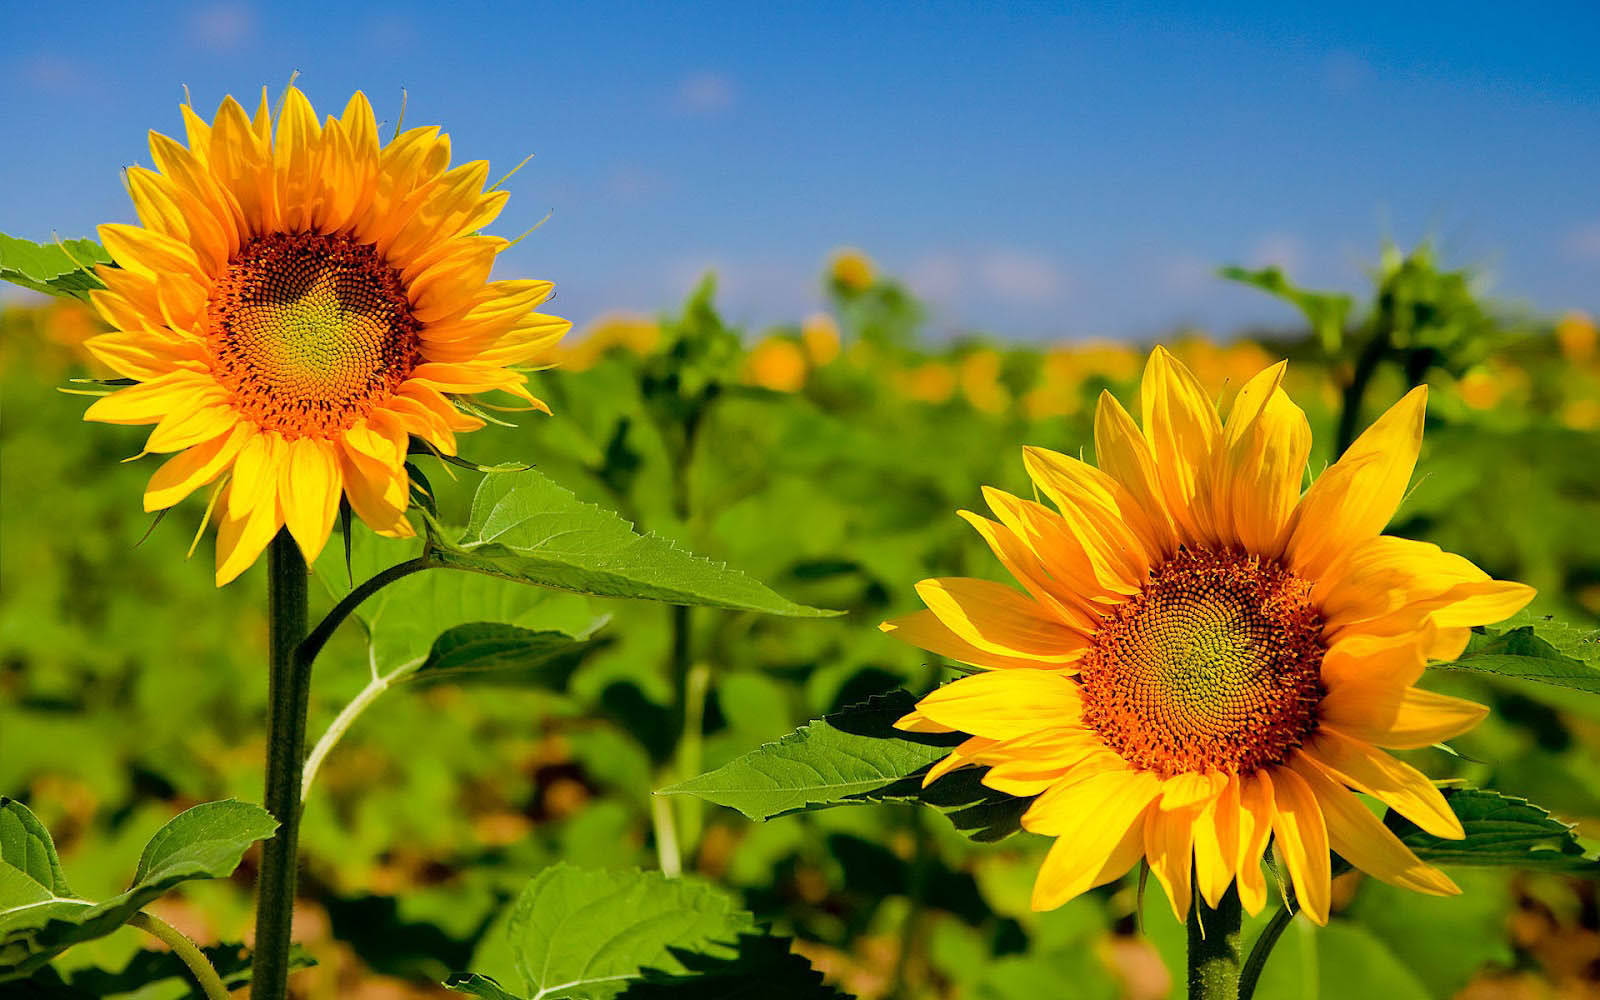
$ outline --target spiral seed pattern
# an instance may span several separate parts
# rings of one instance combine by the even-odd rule
[[[208,302],[208,341],[219,382],[231,391],[234,406],[264,429],[274,430],[291,439],[306,436],[331,437],[354,424],[378,402],[393,395],[419,362],[419,324],[413,316],[400,273],[385,263],[372,245],[359,243],[343,235],[273,233],[251,239],[230,261],[226,273],[216,282]]]
[[[1154,572],[1140,594],[1119,607],[1098,633],[1080,668],[1086,720],[1112,749],[1134,765],[1162,775],[1218,770],[1245,774],[1284,761],[1315,727],[1318,703],[1326,693],[1320,680],[1322,621],[1309,599],[1312,584],[1275,563],[1242,553],[1183,550]]]

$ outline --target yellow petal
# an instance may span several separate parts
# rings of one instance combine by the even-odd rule
[[[97,400],[85,411],[84,420],[129,425],[157,423],[171,410],[205,400],[216,388],[216,383],[205,375],[187,370],[177,370],[142,383],[123,388]]]
[[[1330,637],[1344,626],[1379,618],[1405,607],[1439,595],[1462,583],[1487,581],[1488,575],[1464,558],[1443,551],[1435,544],[1390,536],[1378,536],[1357,544],[1331,565],[1326,575],[1315,583],[1311,600],[1320,607]]]
[[[1236,866],[1238,890],[1243,907],[1253,915],[1259,913],[1267,901],[1267,885],[1262,867],[1262,858],[1271,834],[1275,809],[1273,784],[1267,770],[1239,777],[1239,829],[1238,840],[1239,854]]]
[[[279,463],[286,444],[277,432],[261,432],[246,441],[235,461],[225,509],[229,518],[242,519],[249,508],[265,503],[269,505],[276,504]]]
[[[1313,483],[1296,509],[1287,552],[1290,568],[1303,577],[1317,580],[1337,557],[1360,542],[1379,534],[1394,514],[1404,496],[1420,450],[1427,397],[1426,386],[1418,386],[1397,403],[1360,436],[1339,461]]]
[[[1207,803],[1195,825],[1195,880],[1197,887],[1209,905],[1215,908],[1234,879],[1240,848],[1241,819],[1240,780],[1237,775],[1229,774],[1220,794]]]
[[[1227,445],[1224,497],[1230,498],[1233,528],[1238,541],[1248,551],[1277,559],[1287,539],[1288,524],[1300,496],[1301,484],[1311,446],[1311,431],[1304,413],[1281,389],[1275,389],[1256,414]]]
[[[1202,481],[1209,467],[1222,428],[1215,407],[1189,369],[1162,347],[1157,345],[1145,366],[1141,388],[1142,425],[1153,451],[1166,508],[1171,514],[1184,541],[1192,545],[1211,539],[1209,505],[1199,494]]]
[[[1092,565],[1095,578],[1108,592],[1136,593],[1149,573],[1150,561],[1142,542],[1126,520],[1143,516],[1126,490],[1102,471],[1069,456],[1032,446],[1024,448],[1024,464],[1034,484],[1056,505],[1070,533]]]
[[[1422,676],[1425,668],[1424,652],[1432,640],[1432,626],[1425,625],[1416,632],[1387,636],[1356,633],[1338,637],[1330,645],[1322,660],[1321,673],[1324,683],[1330,690],[1346,684],[1375,683],[1401,687],[1413,684]]]
[[[1273,828],[1277,855],[1289,870],[1301,908],[1310,919],[1319,925],[1327,924],[1331,899],[1331,859],[1326,824],[1316,796],[1300,775],[1285,766],[1271,769],[1274,794]]]
[[[1085,635],[1052,618],[1047,611],[1011,587],[989,581],[965,578],[942,578],[922,581],[915,586],[918,594],[940,621],[964,640],[983,650],[1011,657],[1030,658],[1050,663],[1065,663],[1077,660],[1090,641]]]
[[[1086,543],[1062,515],[1035,501],[1022,499],[989,486],[981,490],[995,517],[1032,551],[1058,585],[1053,591],[1063,602],[1084,612],[1097,614],[1096,602],[1139,592],[1137,585],[1111,569],[1112,557],[1104,549],[1104,541],[1095,537]]]
[[[1036,878],[1032,899],[1033,910],[1052,910],[1091,888],[1118,878],[1134,864],[1142,850],[1142,813],[1159,792],[1159,781],[1149,772],[1117,771],[1103,773],[1080,782],[1049,790],[1039,797],[1024,816],[1024,828],[1057,837]]]
[[[276,501],[276,482],[267,485],[268,492],[242,507],[242,514],[236,516],[228,512],[234,505],[230,497],[224,497],[218,508],[220,512],[216,545],[216,585],[220,587],[230,582],[256,561],[282,525],[281,509]],[[231,483],[226,490],[234,489]]]
[[[298,544],[307,563],[314,563],[330,536],[342,491],[342,475],[334,450],[326,441],[306,437],[290,442],[280,469],[279,494],[286,526]]]
[[[1436,787],[1420,771],[1367,744],[1343,735],[1332,729],[1323,728],[1314,731],[1303,746],[1303,751],[1326,771],[1346,784],[1383,802],[1403,815],[1428,833],[1450,839],[1460,839],[1465,835],[1460,822]]]
[[[1057,729],[1080,718],[1082,707],[1080,689],[1075,682],[1055,672],[1032,670],[987,671],[964,677],[936,689],[917,703],[916,710],[920,715],[954,730],[992,739],[1003,739]]]
[[[214,480],[233,460],[247,438],[256,432],[248,425],[236,425],[231,432],[185,450],[167,461],[152,476],[143,498],[144,511],[151,512],[171,507],[184,499],[196,489]]]
[[[1318,706],[1322,723],[1357,741],[1393,749],[1414,749],[1428,747],[1474,728],[1488,713],[1488,707],[1473,702],[1412,687],[1354,683],[1334,687]]]
[[[1166,892],[1175,915],[1180,923],[1186,920],[1192,898],[1192,876],[1194,825],[1200,810],[1195,806],[1171,811],[1155,808],[1148,809],[1145,814],[1144,851],[1151,871]]]
[[[1013,532],[1002,524],[965,510],[956,512],[977,530],[995,555],[1016,580],[1022,583],[1032,597],[1056,618],[1086,633],[1091,633],[1098,627],[1098,619],[1062,585],[1055,581],[1034,552]]]
[[[980,649],[958,636],[947,627],[930,611],[923,610],[882,623],[878,628],[897,639],[945,658],[970,665],[998,669],[1029,669],[1042,668],[1056,670],[1067,669],[1068,665],[1048,663],[1034,659],[1005,656]]]
[[[1444,873],[1424,863],[1356,797],[1302,753],[1295,751],[1288,764],[1305,782],[1314,795],[1325,819],[1330,846],[1355,867],[1389,883],[1412,890],[1435,895],[1455,895],[1461,890]]]
[[[1103,390],[1097,404],[1094,429],[1096,457],[1100,468],[1118,482],[1132,498],[1141,516],[1129,520],[1139,533],[1151,560],[1170,555],[1176,550],[1177,538],[1155,467],[1155,460],[1148,441],[1114,396]]]

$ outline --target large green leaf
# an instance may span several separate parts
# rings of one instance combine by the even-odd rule
[[[1600,862],[1588,856],[1576,837],[1573,826],[1555,819],[1547,810],[1519,798],[1484,789],[1456,788],[1442,790],[1448,802],[1462,823],[1466,836],[1459,840],[1447,840],[1427,834],[1391,809],[1384,822],[1422,859],[1437,864],[1504,867],[1600,875]]]
[[[93,265],[110,263],[111,259],[104,249],[92,240],[84,239],[67,240],[42,245],[0,233],[0,279],[46,294],[87,299],[89,291],[105,287],[93,273]]]
[[[434,556],[442,565],[561,590],[607,597],[642,598],[687,605],[701,605],[797,617],[819,617],[835,614],[789,601],[742,572],[685,551],[663,536],[635,534],[630,524],[611,512],[584,501],[535,470],[487,474],[477,490],[468,527],[458,543],[435,542]]]
[[[979,840],[997,840],[1019,829],[1019,818],[1031,800],[1005,795],[981,785],[977,769],[956,770],[923,789],[922,774],[965,737],[958,734],[907,733],[894,728],[893,722],[911,710],[916,698],[904,691],[896,691],[841,710],[737,758],[715,770],[660,790],[659,794],[690,794],[737,810],[752,819],[763,820],[790,813],[835,806],[888,801],[920,801],[943,809],[960,830]]]
[[[74,897],[59,878],[59,862],[37,862],[41,850],[53,860],[55,851],[42,827],[22,805],[6,799],[0,805],[6,815],[20,821],[7,830],[25,829],[31,859],[27,868],[12,865],[12,849],[19,841],[7,833],[6,861],[0,863],[0,982],[23,977],[72,945],[111,933],[148,903],[185,880],[224,877],[234,872],[250,844],[271,836],[279,824],[261,807],[233,800],[205,803],[178,815],[154,835],[143,852],[131,887],[121,895],[96,903]]]
[[[1435,665],[1436,669],[1468,671],[1540,682],[1600,694],[1600,630],[1581,629],[1525,610],[1498,626],[1476,628],[1465,652],[1454,662]]]
[[[605,1000],[615,997],[732,997],[759,994],[798,1000],[826,1000],[840,995],[826,986],[804,960],[790,953],[786,941],[768,935],[727,891],[692,877],[670,879],[658,872],[586,870],[563,864],[545,870],[525,887],[514,905],[506,926],[511,948],[511,968],[495,970],[498,979],[482,974],[457,974],[447,984],[453,991],[494,1000],[542,1000],[547,997]],[[511,988],[511,977],[520,979],[520,989]]]

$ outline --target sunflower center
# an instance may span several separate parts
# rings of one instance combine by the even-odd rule
[[[419,330],[399,272],[385,263],[374,248],[341,235],[272,233],[251,239],[229,262],[227,271],[216,282],[208,302],[209,343],[219,381],[231,391],[235,406],[262,427],[293,439],[303,436],[330,437],[354,424],[378,402],[393,395],[419,362]]]
[[[1314,729],[1318,704],[1325,692],[1320,681],[1322,620],[1309,601],[1311,584],[1278,565],[1242,553],[1183,550],[1155,571],[1141,592],[1120,607],[1096,635],[1082,662],[1080,675],[1087,723],[1099,733],[1108,746],[1132,764],[1167,777],[1180,773],[1216,770],[1245,774],[1282,761]]]

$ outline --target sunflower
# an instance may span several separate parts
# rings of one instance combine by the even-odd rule
[[[1192,373],[1159,347],[1145,367],[1141,389],[1143,431],[1109,393],[1100,397],[1094,428],[1099,467],[1041,448],[1023,450],[1028,475],[1055,507],[986,489],[993,519],[961,511],[1025,590],[974,578],[931,579],[916,586],[927,609],[881,626],[911,644],[982,670],[934,690],[897,724],[904,730],[968,734],[926,778],[968,765],[985,765],[982,782],[1005,793],[1036,797],[1022,818],[1024,828],[1055,839],[1034,882],[1033,907],[1051,909],[1147,860],[1182,921],[1196,889],[1214,908],[1234,881],[1244,908],[1257,914],[1268,897],[1261,862],[1270,837],[1308,916],[1325,923],[1330,906],[1330,851],[1382,880],[1429,894],[1457,893],[1449,877],[1419,860],[1355,794],[1369,795],[1438,837],[1461,838],[1463,827],[1428,777],[1383,750],[1427,747],[1475,726],[1487,711],[1480,705],[1416,688],[1427,660],[1458,657],[1473,626],[1501,621],[1533,598],[1526,585],[1493,580],[1471,563],[1431,544],[1380,534],[1404,496],[1420,447],[1427,390],[1417,387],[1378,420],[1301,495],[1311,436],[1306,418],[1280,387],[1286,365],[1269,366],[1241,387],[1224,422]]]
[[[208,483],[218,525],[215,579],[220,587],[246,569],[285,525],[309,563],[324,548],[342,499],[380,535],[408,537],[409,478],[404,466],[412,438],[448,456],[456,452],[455,434],[484,426],[462,397],[499,389],[546,413],[548,409],[526,389],[526,366],[544,364],[570,323],[532,311],[553,289],[544,280],[489,281],[492,264],[508,241],[481,232],[502,210],[508,194],[485,187],[488,165],[481,160],[449,168],[450,140],[438,127],[410,128],[381,144],[372,108],[361,92],[321,126],[308,99],[291,85],[274,120],[265,92],[253,118],[230,96],[209,123],[183,105],[187,145],[152,131],[149,145],[156,170],[129,167],[125,178],[142,226],[106,224],[98,231],[117,267],[101,267],[93,304],[115,331],[86,342],[94,356],[134,384],[94,402],[84,418],[118,424],[155,424],[141,452],[173,455],[153,474],[143,499],[146,512],[167,509]]]

